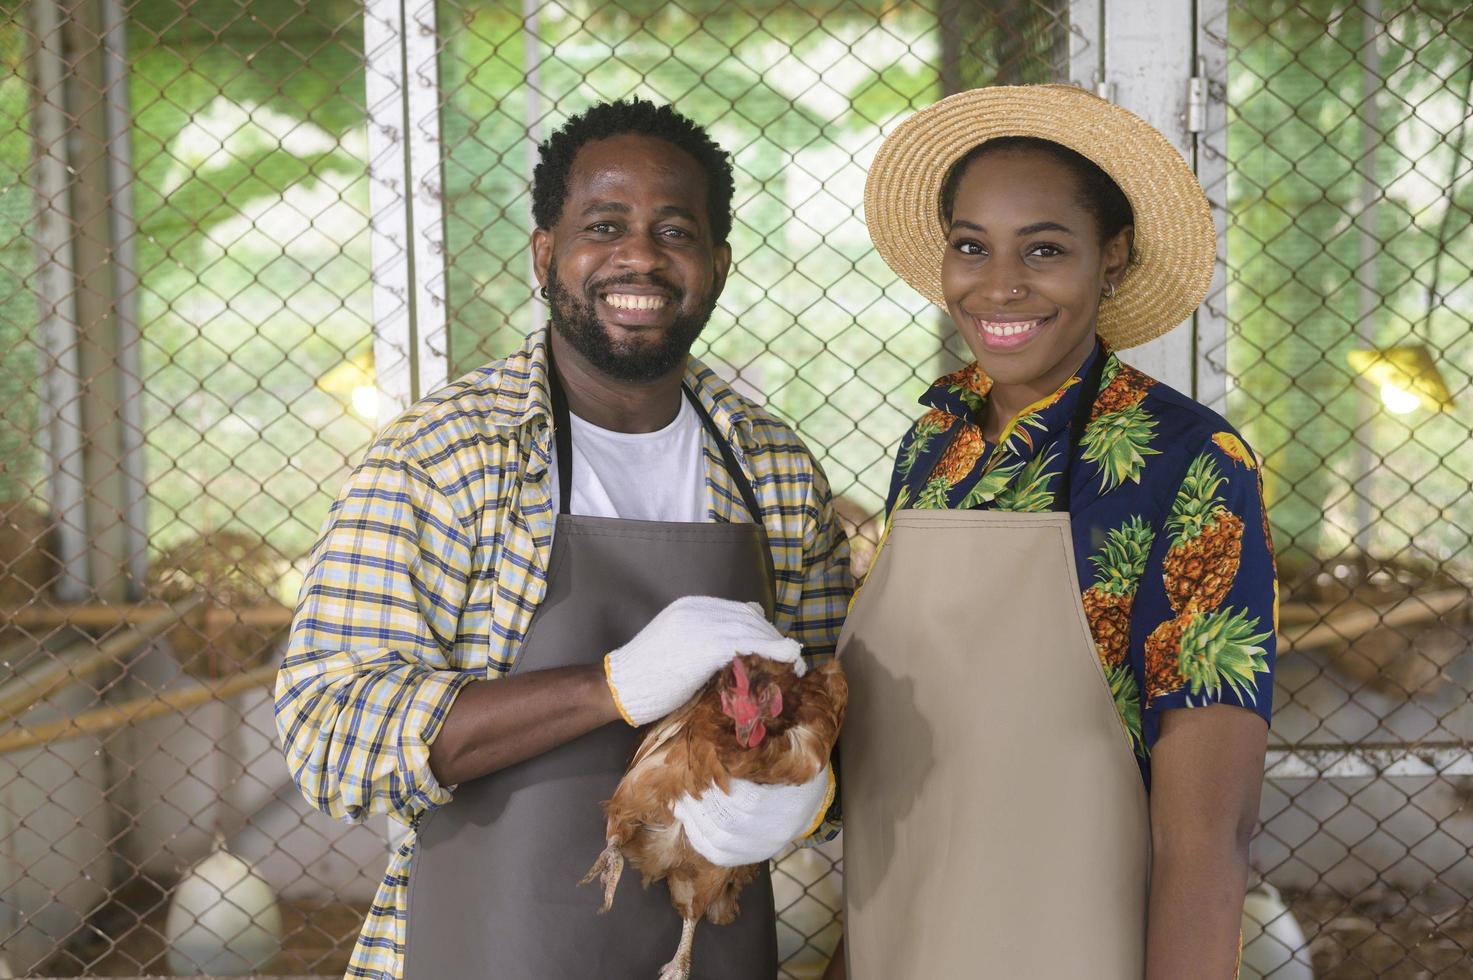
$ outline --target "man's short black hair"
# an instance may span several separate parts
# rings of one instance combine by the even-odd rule
[[[558,221],[568,192],[567,181],[578,150],[587,143],[623,134],[635,134],[664,140],[692,156],[706,174],[709,221],[715,244],[726,244],[731,230],[731,202],[735,188],[730,156],[716,144],[705,130],[667,105],[659,105],[643,99],[633,99],[598,104],[571,118],[539,146],[539,162],[534,170],[532,188],[532,211],[537,228],[549,229]]]

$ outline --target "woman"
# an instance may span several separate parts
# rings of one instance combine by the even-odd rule
[[[1161,336],[1191,315],[1211,279],[1216,241],[1206,199],[1179,153],[1142,119],[1074,87],[1042,86],[975,90],[950,97],[914,115],[887,139],[867,177],[866,217],[878,251],[904,280],[947,311],[977,362],[936,382],[920,400],[927,409],[901,442],[890,495],[886,536],[838,647],[853,688],[842,753],[849,977],[1229,978],[1235,974],[1249,839],[1257,813],[1271,697],[1276,586],[1255,458],[1221,417],[1120,362],[1114,352]]]

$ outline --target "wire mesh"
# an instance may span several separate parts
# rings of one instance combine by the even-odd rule
[[[1232,3],[1226,23],[1230,57],[1226,151],[1230,331],[1223,356],[1235,382],[1227,409],[1260,453],[1280,565],[1282,633],[1269,773],[1253,855],[1256,869],[1282,892],[1309,946],[1298,958],[1326,977],[1470,976],[1473,823],[1469,823],[1469,604],[1473,408],[1469,407],[1473,294],[1469,289],[1473,176],[1468,140],[1473,28],[1464,5],[1353,3]],[[1273,946],[1283,976],[1300,976],[1285,947]]]
[[[795,425],[821,457],[864,565],[894,452],[924,384],[960,364],[949,323],[900,285],[869,247],[856,192],[884,131],[916,107],[975,84],[1068,80],[1091,46],[1061,0],[779,3],[651,2],[517,4],[444,0],[430,6],[433,63],[404,73],[398,39],[378,43],[380,7],[333,0],[92,0],[0,2],[0,344],[0,953],[18,975],[265,973],[339,975],[387,858],[384,820],[347,828],[305,810],[276,745],[268,688],[308,549],[335,494],[386,410],[393,376],[425,367],[386,325],[438,310],[449,377],[507,352],[540,316],[529,285],[529,177],[535,141],[591,102],[637,94],[670,102],[710,128],[736,161],[735,271],[697,353]],[[1473,81],[1473,24],[1457,2],[1234,0],[1213,23],[1230,51],[1226,129],[1201,135],[1197,152],[1227,160],[1227,342],[1198,352],[1230,374],[1228,414],[1260,452],[1281,566],[1283,640],[1270,771],[1252,860],[1261,877],[1244,964],[1269,977],[1471,976],[1470,763],[1469,549],[1473,372],[1468,87]],[[839,932],[841,850],[835,845],[784,855],[774,878],[785,977],[817,976]],[[391,230],[384,199],[404,210],[426,190],[386,178],[409,152],[434,156],[431,202],[444,217],[434,268]],[[428,290],[393,291],[408,266]],[[185,894],[202,875],[228,887]]]

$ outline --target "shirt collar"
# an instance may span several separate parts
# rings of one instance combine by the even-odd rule
[[[548,326],[530,333],[518,349],[501,363],[488,420],[495,427],[551,426],[552,411],[549,385]],[[751,424],[749,413],[741,397],[698,359],[692,356],[688,360],[684,380],[711,416],[717,427],[734,447],[745,444]]]
[[[1105,366],[1106,379],[1112,372],[1116,356],[1097,336],[1090,352],[1077,371],[1054,392],[1024,409],[1003,434],[1001,441],[1005,443],[1021,431],[1030,443],[1041,444],[1066,431],[1072,419],[1080,393],[1080,382],[1097,357],[1104,356],[1110,359]],[[978,422],[984,409],[993,382],[982,370],[977,362],[973,362],[938,379],[920,396],[919,403],[929,408],[938,409],[963,420]]]

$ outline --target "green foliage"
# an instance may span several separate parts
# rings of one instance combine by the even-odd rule
[[[29,497],[40,488],[40,463],[35,443],[37,352],[30,340],[37,314],[32,282],[37,255],[29,229],[33,219],[34,197],[27,191],[32,149],[28,110],[29,95],[25,67],[26,36],[22,20],[13,15],[0,22],[0,57],[6,70],[0,78],[0,349],[6,353],[0,363],[0,461],[0,505]]]
[[[532,325],[527,187],[535,154],[527,128],[543,135],[594,100],[637,94],[668,101],[710,127],[737,164],[735,270],[698,353],[791,421],[820,455],[836,490],[866,509],[879,506],[897,440],[915,415],[915,396],[961,352],[948,321],[900,284],[872,251],[860,215],[864,168],[882,130],[948,88],[999,81],[1043,81],[1064,40],[1055,3],[897,5],[868,0],[806,4],[571,0],[540,7],[540,37],[529,53],[519,5],[476,0],[440,6],[442,121],[451,359],[456,373],[507,352]],[[1228,222],[1230,414],[1260,453],[1277,542],[1287,561],[1335,555],[1357,532],[1353,488],[1397,519],[1374,521],[1373,545],[1467,563],[1469,412],[1473,193],[1467,118],[1473,26],[1456,0],[1428,0],[1394,11],[1379,54],[1367,54],[1365,13],[1349,0],[1255,0],[1231,4]],[[367,356],[371,329],[362,8],[352,0],[141,1],[128,6],[131,96],[151,532],[158,547],[199,531],[239,523],[266,535],[293,557],[305,551],[370,428],[317,382],[350,356]],[[31,163],[23,6],[10,0],[0,32],[0,113],[0,299],[1,498],[38,493],[35,381]],[[1460,404],[1450,413],[1390,419],[1369,400],[1344,360],[1353,347],[1411,340],[1429,344]],[[1109,459],[1115,479],[1128,478],[1139,440],[1126,430]],[[1357,472],[1366,460],[1386,462],[1370,480]],[[949,36],[937,22],[964,14]]]
[[[1466,340],[1473,311],[1468,291],[1473,178],[1468,169],[1468,87],[1472,78],[1473,27],[1456,3],[1428,2],[1388,11],[1384,33],[1355,3],[1260,0],[1230,6],[1231,83],[1229,90],[1229,307],[1233,321],[1228,370],[1238,381],[1228,408],[1260,455],[1277,547],[1289,566],[1332,557],[1362,540],[1375,552],[1466,564],[1467,473],[1451,462],[1471,438],[1473,408],[1465,400],[1451,414],[1387,417],[1369,386],[1353,377],[1345,356],[1354,348],[1413,342],[1428,344],[1452,390],[1466,389],[1473,362]],[[1367,44],[1368,31],[1380,37],[1379,48]]]

